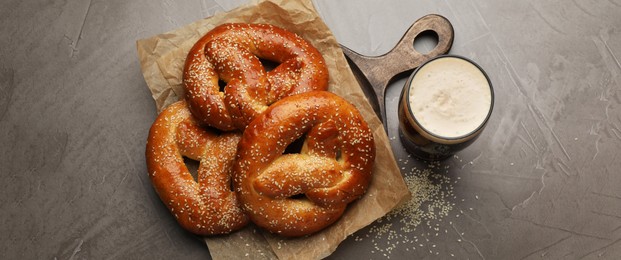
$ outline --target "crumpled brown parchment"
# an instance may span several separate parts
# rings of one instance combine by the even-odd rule
[[[373,172],[373,180],[366,194],[360,199],[349,205],[348,209],[338,222],[315,234],[300,238],[283,238],[261,230],[251,225],[241,230],[228,235],[204,238],[214,259],[237,259],[241,258],[260,259],[317,259],[329,256],[346,237],[372,223],[409,198],[409,192],[404,182],[394,158],[388,138],[380,121],[370,106],[350,69],[337,41],[316,11],[311,0],[269,0],[261,1],[255,0],[248,4],[237,8],[229,12],[217,14],[175,30],[137,41],[137,48],[143,74],[159,111],[183,97],[182,78],[183,65],[189,50],[200,37],[219,24],[234,22],[257,23],[268,23],[285,28],[298,34],[313,44],[324,56],[330,72],[329,91],[339,95],[355,105],[369,124],[374,134],[377,154]]]

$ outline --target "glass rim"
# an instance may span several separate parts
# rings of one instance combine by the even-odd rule
[[[474,135],[478,132],[484,127],[491,116],[493,109],[495,100],[495,96],[493,88],[492,83],[487,74],[483,68],[475,62],[470,59],[463,56],[451,54],[444,54],[432,58],[426,61],[418,67],[412,73],[409,77],[404,87],[407,87],[405,93],[407,102],[406,103],[408,113],[418,127],[427,134],[439,140],[456,141],[470,137]],[[421,68],[434,61],[443,58],[457,58],[465,61],[477,67],[487,80],[490,91],[490,104],[489,109],[485,118],[476,128],[466,134],[454,137],[450,137],[442,136],[435,134],[424,127],[416,118],[416,117],[412,111],[411,106],[409,100],[409,96],[411,87],[411,83],[413,79]]]

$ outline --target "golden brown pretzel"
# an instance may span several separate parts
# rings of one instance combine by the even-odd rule
[[[348,204],[364,194],[372,178],[371,172],[375,156],[375,149],[372,132],[355,107],[336,95],[326,91],[314,91],[285,98],[275,103],[248,125],[240,141],[238,155],[234,170],[234,187],[245,211],[254,223],[272,232],[285,236],[301,236],[315,232],[331,224],[341,216]],[[306,133],[305,141],[300,154],[283,154],[285,148]],[[290,198],[301,194],[305,194],[304,198]]]
[[[243,129],[250,121],[274,102],[284,97],[314,90],[326,90],[328,86],[328,71],[322,56],[312,45],[296,34],[275,26],[263,24],[223,24],[213,29],[195,43],[190,51],[185,62],[183,77],[186,99],[194,116],[207,125],[226,131],[236,129]],[[258,58],[280,63],[274,70],[267,72]],[[219,79],[227,83],[224,92],[220,91]]]
[[[247,224],[248,219],[241,210],[235,193],[230,190],[231,170],[241,133],[228,133],[219,135],[201,128],[188,109],[185,101],[180,101],[169,106],[159,115],[150,129],[146,151],[147,166],[152,183],[161,200],[166,205],[182,227],[191,232],[200,235],[208,235],[229,233],[242,227]],[[192,177],[185,164],[182,155],[200,162],[198,173],[198,182]]]

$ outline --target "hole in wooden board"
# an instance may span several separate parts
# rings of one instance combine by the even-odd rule
[[[417,35],[415,39],[413,44],[415,50],[422,54],[427,54],[433,50],[437,46],[439,41],[439,37],[437,33],[434,31],[430,30],[426,30]]]

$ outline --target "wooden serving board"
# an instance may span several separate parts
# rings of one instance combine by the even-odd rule
[[[454,33],[451,23],[445,17],[435,14],[431,14],[423,17],[414,22],[399,41],[394,48],[387,53],[379,56],[366,56],[355,52],[345,46],[341,45],[342,50],[347,58],[353,73],[356,77],[365,94],[378,116],[386,128],[385,92],[388,85],[394,77],[402,73],[413,70],[429,59],[447,53],[453,45]],[[414,41],[420,34],[431,32],[436,34],[438,38],[437,45],[429,52],[425,54],[418,52],[414,47]]]

